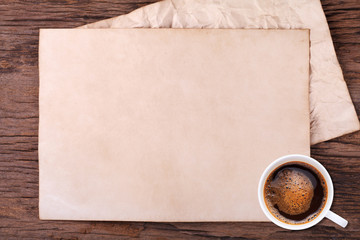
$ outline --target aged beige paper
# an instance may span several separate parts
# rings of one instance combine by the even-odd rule
[[[154,221],[267,221],[258,204],[257,187],[261,173],[270,162],[283,155],[294,153],[309,155],[309,30],[159,29],[65,29],[52,29],[40,31],[39,63],[40,67],[40,123],[39,127],[40,219]]]
[[[311,144],[322,142],[360,129],[359,121],[342,73],[341,68],[337,59],[327,22],[320,0],[197,0],[164,0],[138,9],[128,14],[123,15],[89,24],[81,27],[90,29],[95,28],[219,28],[286,29],[311,29],[310,39],[311,43],[310,74],[310,96]]]

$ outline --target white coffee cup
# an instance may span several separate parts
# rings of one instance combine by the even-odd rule
[[[292,154],[294,155],[288,155],[281,157],[273,162],[266,168],[261,177],[258,187],[258,197],[261,207],[267,218],[277,225],[283,228],[293,230],[301,230],[312,227],[321,221],[325,217],[326,217],[341,226],[345,228],[348,223],[348,221],[336,214],[330,210],[333,200],[334,193],[333,184],[330,176],[326,169],[322,166],[319,162],[312,158],[304,155]],[[301,224],[288,224],[281,221],[271,214],[267,207],[265,203],[264,189],[265,183],[269,175],[276,169],[280,166],[290,162],[303,162],[308,164],[312,166],[320,172],[325,179],[327,187],[327,194],[326,201],[325,205],[322,210],[318,215],[318,216],[311,221]]]

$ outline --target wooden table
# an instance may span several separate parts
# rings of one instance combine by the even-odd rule
[[[334,180],[335,196],[332,210],[349,220],[347,229],[342,229],[326,219],[316,226],[308,230],[293,232],[282,229],[271,223],[161,223],[135,222],[87,222],[65,221],[39,221],[38,216],[38,130],[38,40],[39,28],[69,28],[123,14],[155,1],[156,0],[99,0],[95,1],[55,0],[50,1],[18,0],[0,0],[0,239],[114,239],[125,238],[168,239],[172,238],[183,239],[203,239],[207,238],[220,239],[236,238],[241,239],[360,239],[360,132],[347,135],[312,147],[311,155],[322,163],[328,170]],[[360,0],[321,0],[330,26],[337,54],[357,112],[360,113]]]

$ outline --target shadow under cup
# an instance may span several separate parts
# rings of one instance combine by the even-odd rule
[[[301,230],[313,226],[322,220],[328,212],[331,206],[333,199],[333,186],[330,176],[324,167],[316,160],[304,155],[288,155],[278,159],[268,166],[261,177],[259,185],[258,194],[260,204],[263,211],[268,218],[277,225],[284,228],[294,230]]]

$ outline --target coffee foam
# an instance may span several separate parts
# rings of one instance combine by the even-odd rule
[[[274,217],[285,223],[297,225],[300,224],[304,224],[313,220],[321,213],[326,203],[326,197],[322,200],[318,211],[307,216],[306,216],[301,220],[295,220],[289,219],[281,214],[280,211],[284,214],[293,215],[305,214],[310,208],[312,200],[314,197],[314,184],[308,176],[300,171],[297,171],[293,169],[285,169],[277,171],[288,164],[284,164],[273,171],[269,176],[265,184],[266,188],[264,190],[265,202],[268,209]],[[297,164],[301,166],[305,166],[306,168],[310,169],[319,177],[320,183],[323,188],[325,197],[327,194],[327,188],[324,177],[315,169],[310,165],[300,162],[292,162],[292,164]],[[274,178],[275,171],[277,176]]]
[[[276,179],[270,184],[269,195],[270,200],[273,204],[278,206],[279,210],[287,214],[294,215],[301,214],[309,210],[312,199],[314,195],[314,187],[309,178],[304,174],[295,170],[287,169],[282,170],[284,171],[279,172]]]

